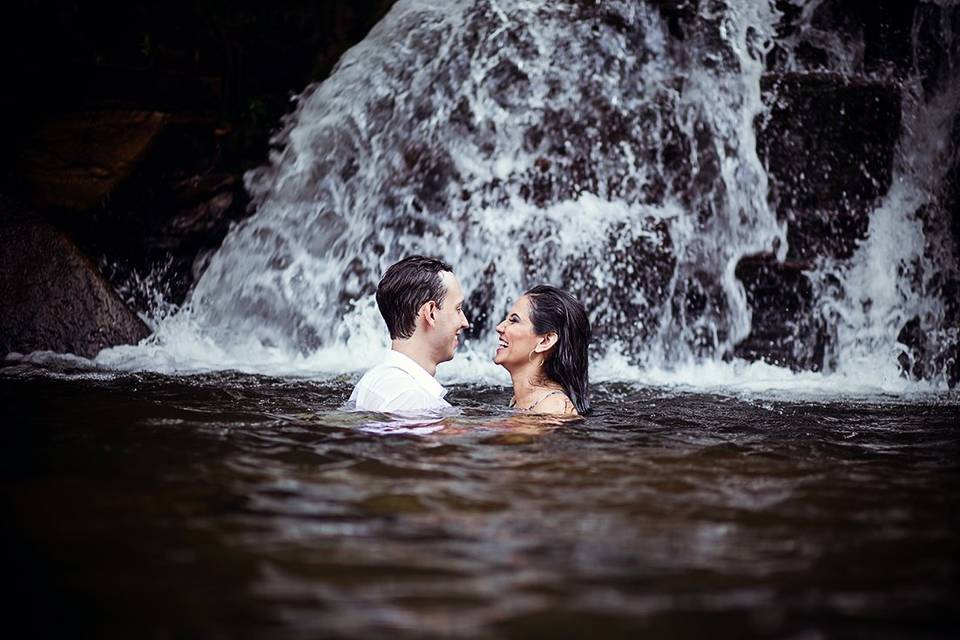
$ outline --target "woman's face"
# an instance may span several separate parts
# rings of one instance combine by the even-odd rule
[[[531,313],[530,302],[528,296],[521,296],[509,311],[506,318],[496,327],[499,338],[499,343],[495,353],[494,362],[503,366],[509,370],[516,366],[522,365],[531,361],[530,354],[538,344],[541,337],[534,333],[533,325],[530,317]]]

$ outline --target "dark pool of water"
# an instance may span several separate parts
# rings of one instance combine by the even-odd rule
[[[338,411],[351,389],[347,378],[325,382],[224,374],[183,377],[148,375],[90,377],[44,372],[21,365],[0,369],[7,449],[1,493],[5,517],[8,621],[27,619],[35,633],[56,632],[102,637],[344,637],[948,637],[960,630],[958,570],[960,566],[960,437],[956,396],[788,401],[607,385],[597,388],[596,413],[586,421],[558,426],[510,421],[506,389],[456,386],[450,397],[466,411],[431,435],[377,435],[361,428],[370,417]]]

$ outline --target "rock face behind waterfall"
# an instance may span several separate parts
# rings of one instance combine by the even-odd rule
[[[737,275],[744,284],[752,312],[752,333],[736,345],[735,354],[749,360],[760,359],[783,366],[821,371],[831,338],[829,327],[816,308],[816,289],[808,274],[822,258],[848,260],[866,235],[872,211],[891,186],[895,150],[901,126],[900,89],[895,83],[820,73],[767,74],[762,81],[768,111],[758,121],[758,151],[771,177],[770,195],[779,216],[787,221],[787,256],[782,262],[771,255],[748,256],[737,264]]]
[[[181,3],[174,6],[51,3],[21,6],[5,18],[8,28],[0,46],[11,63],[1,101],[5,117],[0,123],[6,151],[0,159],[0,195],[25,203],[40,219],[65,233],[138,312],[151,315],[182,303],[205,265],[205,259],[220,246],[230,224],[248,214],[242,174],[265,161],[270,137],[290,107],[290,96],[327,74],[344,50],[361,38],[392,4],[378,0],[298,1],[277,6],[253,3]]]
[[[960,314],[956,303],[960,282],[960,240],[956,233],[956,206],[951,195],[957,191],[960,157],[957,132],[960,98],[960,41],[955,36],[960,25],[960,6],[886,0],[874,3],[849,3],[826,0],[810,3],[781,2],[780,38],[768,56],[763,88],[768,110],[758,121],[758,149],[770,176],[770,198],[787,224],[788,251],[783,262],[769,255],[749,256],[736,267],[752,309],[752,333],[736,346],[736,355],[804,369],[827,370],[850,368],[853,363],[876,370],[898,361],[901,376],[956,384],[960,378]]]
[[[27,222],[0,226],[0,297],[3,301],[0,319],[0,354],[46,350],[92,357],[105,347],[121,344],[138,342],[149,334],[146,324],[128,309],[90,261],[60,232],[47,225]]]

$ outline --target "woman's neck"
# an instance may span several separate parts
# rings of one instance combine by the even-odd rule
[[[561,389],[559,385],[547,378],[541,367],[531,363],[520,367],[510,372],[514,391],[514,399],[517,406],[522,407],[527,406],[539,400],[541,395],[546,391]]]

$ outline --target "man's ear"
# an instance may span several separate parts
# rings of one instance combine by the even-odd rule
[[[431,300],[423,304],[418,311],[418,315],[424,318],[424,321],[431,327],[435,326],[437,319],[438,306],[437,306],[436,302]]]
[[[534,349],[534,353],[545,353],[555,346],[558,341],[558,336],[556,332],[550,331],[542,336]]]

